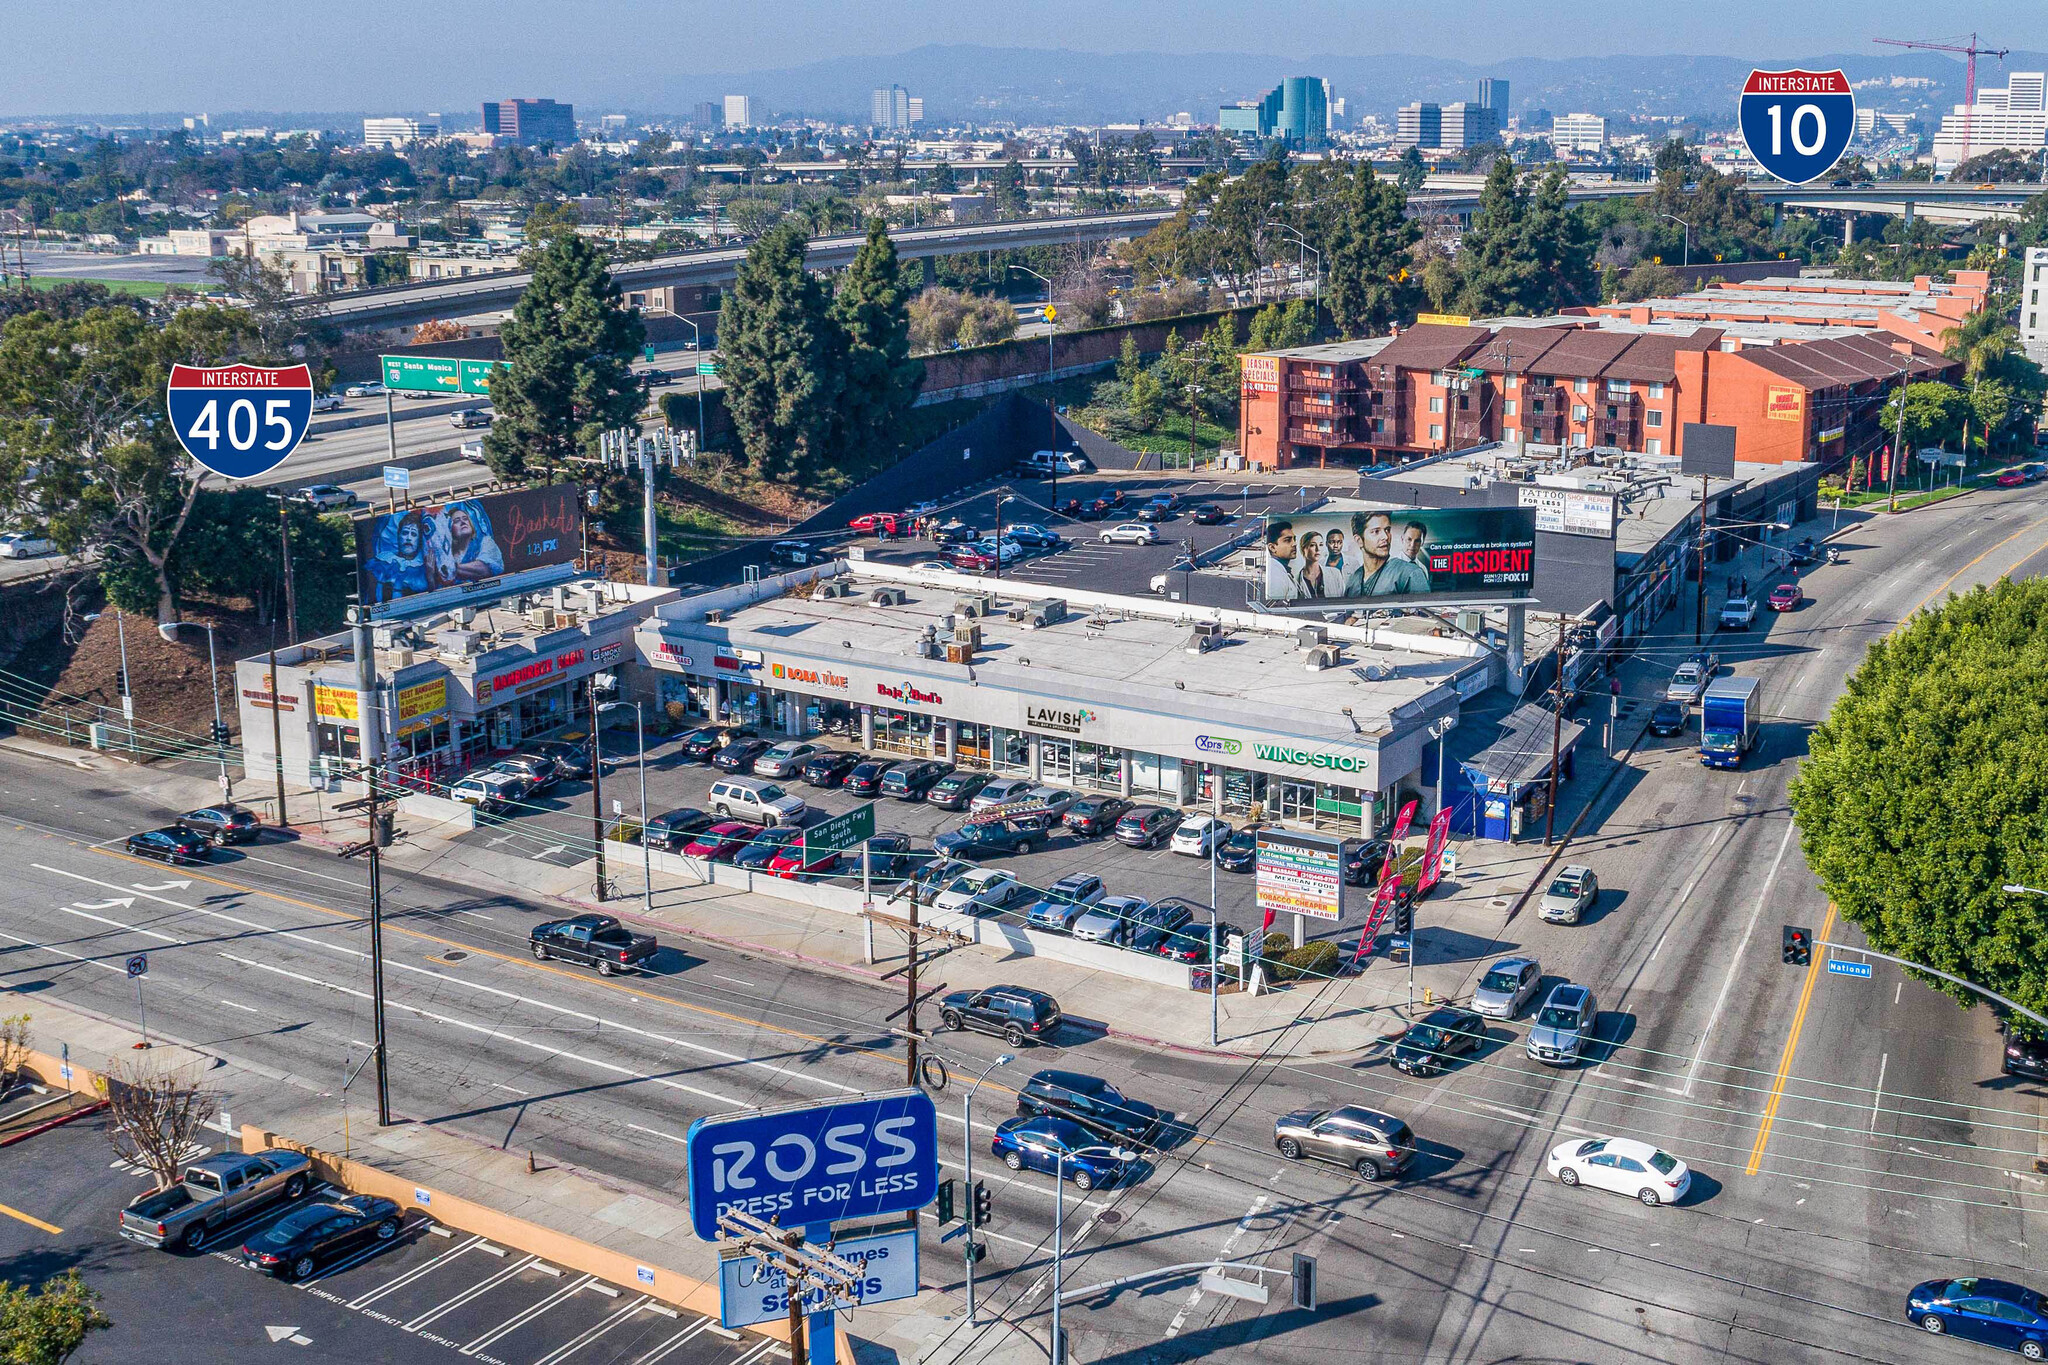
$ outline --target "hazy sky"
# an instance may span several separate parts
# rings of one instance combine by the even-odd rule
[[[896,52],[928,43],[970,43],[1096,51],[1247,52],[1286,55],[1416,52],[1482,62],[1511,57],[1563,57],[1620,52],[1736,55],[1766,62],[1827,51],[1875,52],[1870,36],[1937,38],[1972,28],[2013,48],[2048,49],[2048,11],[2035,0],[1723,0],[1710,4],[1592,3],[1588,0],[1465,0],[1461,3],[1373,0],[1007,0],[1001,4],[935,0],[406,0],[402,3],[288,3],[260,0],[0,0],[0,25],[12,58],[0,89],[0,114],[237,109],[303,110],[460,109],[516,91],[602,104],[606,91],[660,89],[691,74],[759,70],[842,56]]]

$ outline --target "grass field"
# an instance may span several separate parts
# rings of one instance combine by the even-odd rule
[[[165,282],[118,279],[95,279],[84,277],[37,276],[30,279],[33,288],[48,290],[67,283],[89,283],[103,285],[112,293],[155,299],[162,297],[167,290],[173,286]],[[212,285],[192,286],[195,292],[206,293],[218,292],[218,286]]]

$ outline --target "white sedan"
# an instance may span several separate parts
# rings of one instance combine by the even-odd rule
[[[348,385],[344,388],[343,393],[345,397],[368,397],[383,396],[387,391],[384,385],[378,382],[365,382]]]
[[[1196,814],[1187,818],[1174,831],[1169,844],[1171,852],[1198,857],[1208,858],[1220,842],[1232,833],[1232,827],[1217,817],[1207,814]]]
[[[1160,540],[1156,527],[1142,522],[1126,522],[1107,528],[1099,534],[1099,541],[1104,544],[1119,543],[1146,545],[1158,544]]]
[[[57,551],[54,542],[46,538],[25,533],[11,532],[0,535],[0,558],[24,559],[53,554]]]
[[[992,914],[1002,909],[1024,892],[1024,888],[1010,872],[977,868],[960,875],[934,899],[933,909],[948,910],[970,915]]]
[[[1650,1207],[1682,1199],[1690,1185],[1691,1173],[1683,1161],[1648,1144],[1624,1138],[1573,1139],[1553,1149],[1546,1160],[1546,1171],[1568,1187],[1583,1185],[1627,1195]]]

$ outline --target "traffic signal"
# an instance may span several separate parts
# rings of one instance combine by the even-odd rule
[[[992,1219],[992,1194],[984,1182],[976,1181],[972,1190],[972,1227],[985,1227]]]
[[[936,1204],[937,1208],[937,1220],[941,1226],[951,1223],[958,1215],[956,1209],[956,1198],[957,1182],[949,1178],[941,1181],[938,1188]]]
[[[230,731],[226,724],[216,721],[211,728],[212,742],[217,747],[226,747],[230,741]]]
[[[1313,1312],[1317,1307],[1316,1258],[1296,1252],[1292,1259],[1292,1307]]]
[[[1393,914],[1394,935],[1405,938],[1412,934],[1414,914],[1412,905],[1404,897],[1396,901]]]
[[[1785,925],[1782,930],[1781,958],[1784,963],[1799,966],[1808,966],[1811,959],[1812,931],[1805,927]]]

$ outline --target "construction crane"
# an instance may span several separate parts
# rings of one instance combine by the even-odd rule
[[[1959,165],[1970,160],[1972,115],[1976,97],[1976,62],[1979,55],[1994,56],[2003,61],[2011,49],[1996,49],[1978,46],[1978,35],[1972,32],[1966,44],[1911,40],[1873,39],[1876,44],[1902,48],[1967,54],[1966,87],[1963,116],[1963,137]]]

